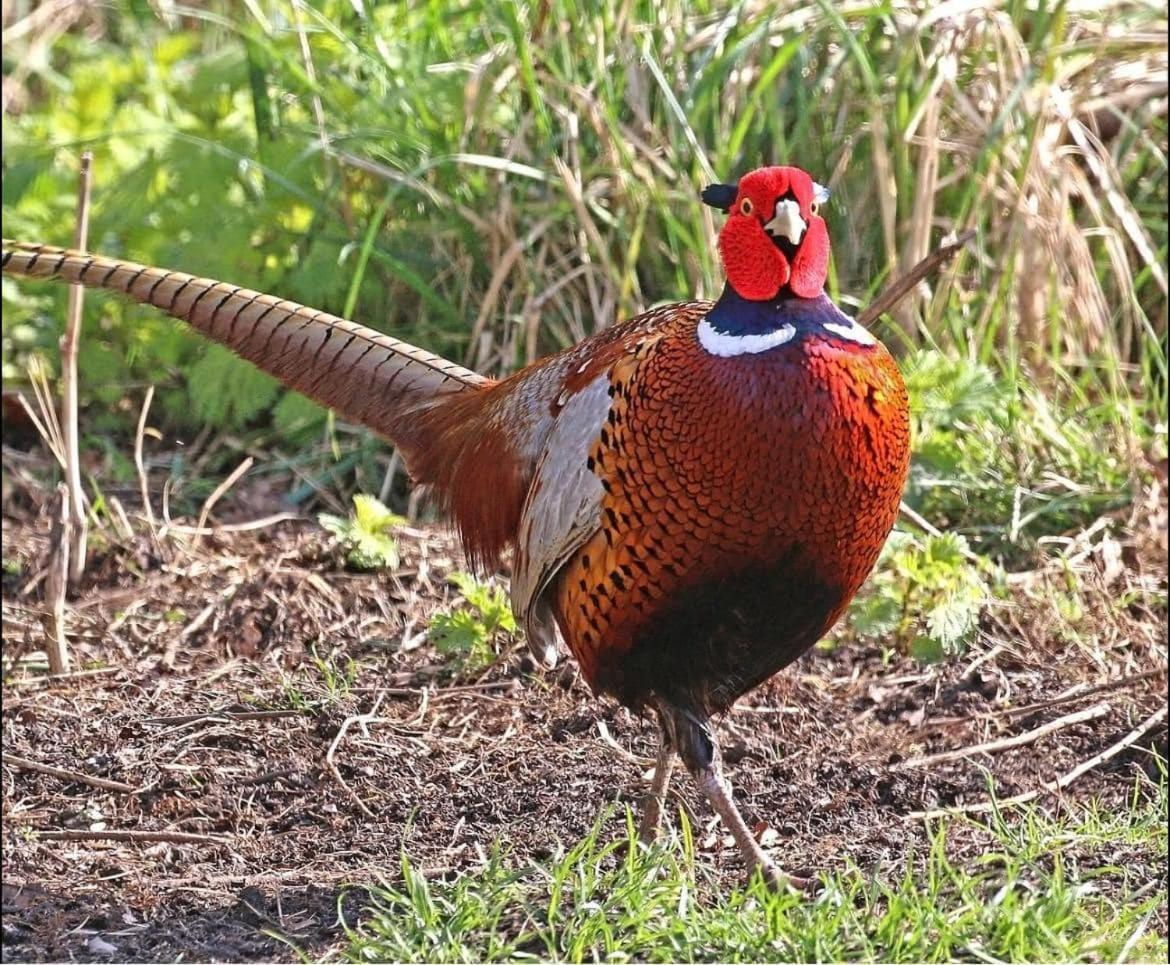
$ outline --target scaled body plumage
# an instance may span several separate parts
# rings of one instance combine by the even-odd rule
[[[906,399],[895,365],[883,346],[845,339],[824,328],[824,322],[840,325],[843,317],[826,301],[794,311],[777,306],[774,321],[794,328],[792,339],[765,352],[722,358],[709,356],[698,341],[697,326],[720,312],[680,311],[649,335],[631,338],[633,364],[617,366],[604,376],[612,400],[589,457],[603,490],[599,528],[568,562],[556,588],[557,624],[593,686],[639,708],[657,695],[706,715],[727,708],[736,698],[786,665],[827,631],[868,574],[894,521],[908,457]]]

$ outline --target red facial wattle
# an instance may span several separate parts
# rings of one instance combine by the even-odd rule
[[[731,218],[721,232],[719,238],[719,247],[728,280],[734,289],[743,297],[750,300],[768,300],[777,296],[781,288],[789,282],[791,271],[787,259],[771,240],[758,220],[749,215]]]
[[[812,298],[822,293],[827,275],[830,247],[827,230],[824,220],[816,216],[808,218],[808,224],[804,238],[794,258],[789,286],[794,295],[804,298]]]
[[[774,166],[757,169],[744,176],[736,186],[713,186],[722,192],[718,206],[726,208],[729,218],[719,236],[719,247],[729,283],[742,298],[756,301],[774,299],[785,289],[797,297],[814,298],[822,292],[826,280],[830,247],[825,221],[816,214],[817,190],[811,177],[799,168]],[[776,212],[776,204],[787,199],[797,206],[803,229],[798,239],[782,238],[778,241],[764,228]]]

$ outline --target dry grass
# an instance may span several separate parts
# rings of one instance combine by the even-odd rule
[[[1018,360],[1038,374],[1092,367],[1123,386],[1132,366],[1148,366],[1166,327],[1165,220],[1153,213],[1166,200],[1166,20],[1153,6],[1128,0],[1036,11],[980,4],[813,7],[800,3],[748,3],[731,9],[674,3],[593,10],[565,0],[520,11],[484,0],[445,22],[433,11],[381,11],[362,34],[345,3],[304,11],[300,30],[281,24],[282,2],[258,5],[266,19],[220,22],[212,4],[188,21],[210,49],[239,32],[269,50],[271,83],[286,94],[284,137],[300,138],[341,166],[325,185],[330,223],[313,241],[334,250],[350,244],[348,301],[368,299],[367,273],[388,291],[360,315],[410,329],[422,313],[464,319],[465,361],[484,370],[504,371],[658,300],[713,292],[719,284],[712,215],[697,203],[697,186],[706,178],[731,176],[761,161],[794,161],[815,169],[836,192],[830,214],[841,293],[864,300],[884,278],[920,260],[942,233],[977,228],[978,244],[956,273],[898,309],[897,323],[910,342],[951,345],[977,358]],[[36,101],[36,53],[55,43],[60,24],[39,10],[13,25],[11,82],[25,92],[12,105]],[[159,25],[119,23],[111,14],[91,12],[88,27],[111,36]],[[293,53],[321,78],[309,90],[281,66]],[[391,52],[416,83],[403,89],[385,63]],[[363,72],[367,102],[352,103],[355,70]],[[423,254],[435,273],[419,279],[414,255]],[[378,207],[370,200],[388,189],[395,202]]]

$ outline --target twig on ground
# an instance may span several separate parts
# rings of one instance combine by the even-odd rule
[[[62,432],[57,411],[52,402],[53,395],[49,382],[45,364],[40,356],[35,356],[28,362],[27,373],[36,403],[35,410],[23,393],[18,393],[18,400],[51,454],[64,470],[66,462]]]
[[[71,585],[78,583],[84,571],[87,552],[88,521],[85,496],[81,484],[78,414],[78,359],[84,298],[84,285],[69,285],[65,331],[60,341],[62,392],[62,416],[66,480],[69,494],[68,522],[66,537],[70,546],[68,581]],[[73,249],[82,252],[87,250],[89,221],[92,153],[87,151],[81,154],[77,206],[77,220]]]
[[[1065,727],[1095,719],[1107,715],[1111,709],[1108,704],[1100,703],[1088,708],[1068,714],[1022,734],[952,750],[910,759],[892,765],[891,770],[898,771],[929,766],[962,759],[980,754],[988,754],[1029,744]]]
[[[173,670],[179,649],[183,641],[199,630],[211,617],[221,602],[216,600],[204,607],[202,611],[177,634],[173,635],[165,648],[158,665],[160,669]]]
[[[650,758],[643,759],[627,750],[617,743],[610,733],[605,720],[597,720],[597,730],[601,740],[622,758],[632,763],[642,771],[654,763]]]
[[[492,681],[476,684],[461,685],[439,688],[430,688],[430,699],[437,699],[451,696],[468,695],[476,693],[488,693],[500,690],[517,690],[521,685],[517,678],[506,680]],[[418,698],[425,684],[418,687],[400,687],[352,688],[353,693],[375,693],[393,697],[407,697]]]
[[[297,710],[271,710],[269,711],[248,711],[244,712],[230,711],[211,711],[198,714],[169,716],[140,719],[137,723],[146,724],[175,725],[205,720],[264,720],[307,716],[305,712]]]
[[[227,842],[227,838],[223,836],[183,832],[127,831],[94,831],[77,829],[79,830],[46,831],[32,830],[31,835],[40,840],[83,841],[159,842],[181,844],[222,844]]]
[[[219,500],[251,467],[254,461],[253,456],[247,456],[227,478],[223,480],[209,496],[202,506],[197,523],[197,531],[190,546],[193,551],[198,545],[202,538],[202,533],[206,527],[206,522],[211,510]]]
[[[287,521],[305,521],[306,517],[302,514],[295,512],[280,512],[275,514],[246,522],[230,524],[219,524],[202,529],[198,527],[174,523],[169,525],[168,529],[173,532],[185,535],[212,535],[218,533],[244,532],[268,528],[279,523]]]
[[[908,816],[913,819],[933,818],[965,814],[983,813],[1030,802],[1045,793],[1054,793],[1065,789],[1085,774],[1114,757],[1136,742],[1146,733],[1167,717],[1168,707],[1162,706],[1121,739],[1102,752],[1083,762],[1054,781],[1047,782],[1039,788],[1007,798],[978,802],[970,805],[914,812]]]
[[[374,814],[346,782],[342,777],[334,761],[336,751],[351,725],[358,724],[365,730],[366,725],[374,721],[385,696],[384,692],[378,695],[371,710],[364,714],[350,716],[343,721],[326,754],[325,762],[327,768],[334,779],[343,790],[367,817],[374,818]]]
[[[1021,716],[1045,709],[1120,689],[1159,676],[1165,677],[1166,673],[1165,669],[1153,669],[1140,673],[1079,690],[1079,685],[1064,693],[1050,699],[1025,705],[969,715],[934,719],[928,719],[922,726],[926,728],[943,727],[967,723],[972,720],[987,719],[996,719]]]
[[[284,769],[271,770],[252,777],[244,778],[235,783],[242,787],[259,785],[273,782],[282,778],[296,776],[297,770],[290,768],[282,768]]]
[[[115,673],[119,672],[123,668],[115,667],[105,667],[58,674],[41,675],[23,678],[17,677],[5,681],[5,686],[24,687],[37,687]]]
[[[75,771],[37,762],[2,751],[0,758],[2,762],[18,769],[45,774],[107,790],[123,793],[134,793],[139,789],[123,782],[98,777]]]

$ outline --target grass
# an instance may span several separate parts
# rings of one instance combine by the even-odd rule
[[[632,816],[627,811],[625,829],[612,837],[613,820],[603,818],[583,840],[544,864],[523,865],[496,848],[478,871],[453,880],[430,880],[403,856],[400,882],[379,887],[367,915],[352,928],[343,956],[350,961],[794,961],[1160,961],[1166,959],[1166,941],[1151,924],[1164,905],[1167,800],[1165,783],[1136,788],[1130,808],[1107,813],[1091,805],[1075,806],[1054,816],[1033,808],[988,820],[935,823],[925,853],[907,855],[904,870],[846,868],[823,877],[823,890],[814,898],[769,892],[758,880],[728,893],[704,877],[686,821],[669,843],[646,849],[637,843]],[[1117,856],[1142,851],[1151,865],[1133,869]]]

